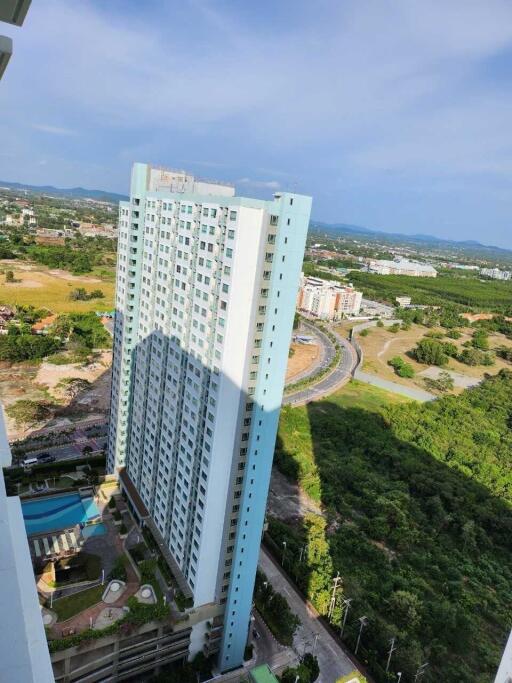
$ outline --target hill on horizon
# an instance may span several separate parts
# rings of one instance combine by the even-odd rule
[[[399,242],[419,247],[421,246],[433,248],[462,250],[468,252],[475,252],[484,253],[488,256],[492,255],[512,257],[512,249],[483,244],[476,240],[453,240],[420,233],[411,235],[395,232],[388,232],[350,224],[338,223],[332,224],[312,220],[310,224],[310,232],[320,232],[340,236],[361,237],[373,240],[379,240],[383,242]]]

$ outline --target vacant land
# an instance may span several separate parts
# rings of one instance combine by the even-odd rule
[[[437,373],[437,368],[434,372],[429,366],[419,363],[407,355],[425,335],[429,330],[421,325],[412,325],[409,330],[400,330],[396,333],[390,332],[388,328],[370,328],[367,337],[357,337],[364,353],[363,370],[387,380],[411,387],[426,388],[424,378]],[[449,364],[441,369],[454,373],[455,386],[452,393],[460,393],[466,384],[470,385],[482,380],[486,374],[496,374],[502,369],[507,368],[511,369],[512,365],[506,361],[497,357],[494,366],[469,366],[450,357]],[[412,366],[416,375],[411,379],[399,377],[392,367],[388,365],[388,361],[398,355]],[[489,343],[491,349],[504,345],[511,346],[510,340],[500,333],[489,335]],[[454,340],[445,336],[441,341],[455,344],[461,350],[464,343],[471,339],[472,329],[461,330],[462,334],[460,339]],[[443,332],[442,328],[433,331]]]
[[[293,350],[293,354],[289,357],[286,376],[286,382],[292,381],[298,376],[310,368],[315,362],[319,355],[319,349],[318,345],[314,344],[309,345],[305,344],[292,343],[290,348]]]
[[[66,423],[73,419],[79,419],[93,414],[101,416],[108,414],[110,395],[110,381],[111,351],[104,351],[90,364],[71,363],[64,365],[55,365],[45,362],[39,365],[25,363],[12,366],[6,363],[0,363],[0,403],[7,408],[21,399],[47,403],[55,407],[57,413],[56,422]],[[80,378],[90,382],[91,386],[72,399],[64,395],[62,388],[58,386],[59,382],[69,378]],[[7,429],[9,440],[24,438],[32,431],[45,425],[20,425],[6,415]]]
[[[37,308],[46,308],[55,313],[64,313],[73,312],[80,313],[99,310],[103,311],[113,309],[115,284],[110,280],[94,277],[73,275],[67,271],[56,269],[50,269],[38,264],[23,263],[15,260],[2,260],[0,264],[0,303],[7,305],[31,305]],[[104,293],[104,298],[85,301],[74,301],[70,299],[71,290],[81,287],[85,289],[88,293],[98,288]],[[13,271],[16,282],[6,284],[4,273],[9,270]]]

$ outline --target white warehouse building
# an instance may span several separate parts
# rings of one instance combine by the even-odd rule
[[[403,275],[415,277],[437,277],[437,270],[431,264],[422,263],[405,259],[397,259],[395,260],[371,260],[368,264],[368,272],[383,275]]]

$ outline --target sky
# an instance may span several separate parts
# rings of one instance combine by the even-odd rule
[[[280,189],[313,195],[313,216],[316,220],[354,224],[389,231],[431,234],[450,239],[471,239],[512,248],[512,2],[508,0],[312,0],[183,0],[174,3],[167,0],[33,0],[23,28],[1,25],[0,31],[14,38],[14,53],[0,86],[0,180],[67,187],[78,186],[128,193],[131,164],[137,160],[190,171],[204,177],[235,182],[238,193],[267,198]]]

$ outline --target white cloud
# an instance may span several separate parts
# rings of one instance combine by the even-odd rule
[[[54,135],[69,136],[77,135],[76,131],[71,130],[67,128],[50,125],[44,124],[32,124],[32,128],[36,130]]]
[[[278,190],[281,186],[279,182],[275,180],[256,180],[245,177],[240,179],[235,183],[239,184],[246,185],[256,188],[261,188],[273,190]]]

